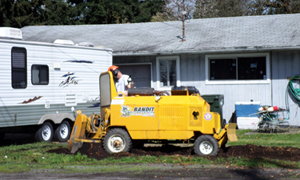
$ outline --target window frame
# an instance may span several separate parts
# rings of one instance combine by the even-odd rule
[[[156,82],[156,86],[158,90],[172,90],[170,89],[174,86],[160,86],[160,61],[164,61],[169,60],[176,61],[176,85],[179,86],[181,85],[180,78],[180,57],[178,56],[158,56],[160,57],[156,57],[156,75],[157,73]]]
[[[27,79],[27,52],[26,48],[22,47],[12,47],[11,50],[11,87],[14,89],[26,89],[28,84]],[[14,50],[18,50],[16,49],[24,51],[24,57],[25,57],[24,61],[25,67],[23,68],[18,68],[13,66],[14,58],[13,53],[14,55]],[[25,82],[25,87],[15,87],[13,81],[14,83],[14,71],[17,69],[22,69],[23,72],[24,70]]]
[[[270,54],[268,53],[248,53],[246,54],[227,54],[209,55],[205,55],[205,67],[206,71],[205,76],[205,84],[267,84],[271,83],[270,68]],[[219,59],[225,58],[223,59],[232,58],[246,58],[248,57],[266,57],[266,79],[258,80],[231,80],[233,79],[227,80],[211,80],[209,79],[210,75],[210,64],[209,60],[214,58],[216,59],[220,58]]]
[[[46,64],[32,64],[31,67],[31,81],[32,85],[48,85],[49,83],[49,66]],[[36,66],[40,66],[38,67],[45,66],[46,66],[48,70],[47,73],[48,71],[47,76],[47,83],[34,83],[33,80],[33,67]]]

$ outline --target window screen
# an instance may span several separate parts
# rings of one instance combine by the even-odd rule
[[[15,89],[22,88],[26,88],[27,86],[27,60],[26,49],[24,48],[13,47],[12,49],[11,60],[11,73],[12,87]]]
[[[49,83],[49,69],[47,65],[32,65],[31,70],[31,80],[33,85],[48,85]]]

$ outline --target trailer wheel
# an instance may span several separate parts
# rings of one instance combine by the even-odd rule
[[[132,143],[131,139],[129,135],[125,130],[118,128],[116,128],[109,130],[108,133],[107,133],[104,138],[104,143],[103,145],[106,152],[110,154],[124,152],[128,152],[130,149],[132,145]]]
[[[49,122],[47,122],[43,124],[38,130],[35,134],[35,138],[36,140],[42,142],[40,141],[50,142],[51,142],[51,141],[53,137],[53,127],[51,123]]]
[[[219,146],[217,140],[213,137],[209,135],[200,135],[196,140],[194,144],[194,152],[199,155],[204,156],[206,156],[211,155],[209,156],[217,155],[219,150]]]
[[[69,122],[67,121],[63,121],[56,129],[54,133],[54,138],[58,140],[60,142],[66,142],[69,138],[71,132],[71,128]]]

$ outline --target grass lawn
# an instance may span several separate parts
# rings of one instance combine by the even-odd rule
[[[258,161],[255,161],[245,158],[234,157],[230,158],[219,158],[212,160],[210,158],[190,156],[153,156],[130,156],[117,159],[110,157],[102,160],[98,160],[89,158],[85,155],[77,154],[78,155],[64,154],[47,153],[48,150],[62,147],[67,149],[67,144],[49,143],[42,142],[40,143],[32,143],[20,145],[12,145],[0,147],[0,173],[25,172],[34,170],[35,171],[49,170],[49,169],[64,173],[69,172],[96,172],[100,170],[95,166],[102,166],[101,171],[113,172],[118,169],[118,165],[126,165],[128,171],[133,171],[137,169],[136,164],[140,164],[155,163],[162,164],[166,163],[170,164],[193,165],[216,165],[252,167],[277,168],[287,167],[300,168],[300,163],[281,160],[272,160],[272,164],[269,160],[262,159]],[[251,144],[265,146],[287,146],[300,148],[300,142],[299,144],[300,132],[292,133],[251,133],[250,130],[237,130],[238,142],[228,142],[226,146],[231,146]],[[145,166],[140,166],[139,168],[147,167]]]

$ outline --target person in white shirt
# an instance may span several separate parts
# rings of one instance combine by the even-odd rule
[[[113,65],[108,68],[108,71],[111,71],[113,75],[114,79],[115,85],[117,92],[123,92],[126,96],[129,88],[133,88],[134,84],[130,76],[125,74],[122,74],[118,66]]]

